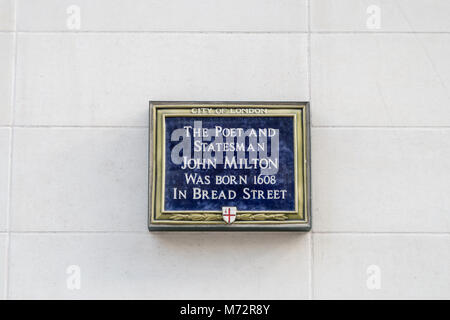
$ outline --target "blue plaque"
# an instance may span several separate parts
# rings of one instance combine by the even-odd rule
[[[294,102],[150,102],[149,194],[149,230],[191,230],[250,231],[265,230],[308,231],[311,224],[310,208],[309,153],[309,115],[307,103]]]

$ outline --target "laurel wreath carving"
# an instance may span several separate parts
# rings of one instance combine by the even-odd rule
[[[171,214],[169,219],[177,221],[222,221],[222,215],[218,214],[204,214]],[[259,213],[257,214],[237,214],[236,220],[245,221],[263,221],[270,220],[283,221],[288,219],[288,216],[284,214],[269,214]]]

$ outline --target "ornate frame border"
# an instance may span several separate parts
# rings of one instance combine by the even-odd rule
[[[172,230],[177,231],[288,231],[307,231],[311,229],[310,164],[310,133],[309,102],[208,102],[176,101],[150,101],[149,134],[149,208],[148,222],[150,231]],[[192,108],[255,108],[259,107],[267,109],[269,113],[262,115],[239,114],[235,116],[265,116],[269,117],[278,116],[292,116],[294,120],[295,137],[294,137],[296,172],[296,211],[238,211],[236,222],[230,225],[225,224],[219,211],[176,211],[172,212],[164,211],[165,139],[165,116],[181,116],[192,117],[204,116],[208,117],[233,116],[229,114],[200,115],[191,113]]]

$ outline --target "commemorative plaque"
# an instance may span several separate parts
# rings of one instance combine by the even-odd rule
[[[150,106],[149,187],[149,230],[200,231],[309,231],[311,224],[310,208],[309,105],[304,102],[187,102],[151,101]]]

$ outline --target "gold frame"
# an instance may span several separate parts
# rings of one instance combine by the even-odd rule
[[[185,226],[224,226],[229,227],[243,225],[302,225],[304,230],[309,230],[310,224],[310,211],[309,158],[309,116],[307,108],[308,103],[258,102],[168,102],[150,102],[150,107],[149,186],[149,228],[156,225]],[[295,211],[237,211],[238,216],[242,214],[269,214],[269,219],[258,219],[258,221],[236,221],[231,225],[226,225],[224,221],[199,221],[187,219],[171,220],[169,215],[176,214],[192,214],[196,215],[209,214],[221,214],[221,211],[198,211],[194,210],[174,211],[168,211],[164,209],[165,190],[165,154],[166,150],[165,141],[165,118],[170,117],[181,117],[292,117],[294,122],[294,148],[295,178]],[[259,110],[265,112],[256,114],[228,113],[238,109],[250,109]],[[214,110],[216,113],[198,114],[191,111],[199,108],[207,110]],[[282,214],[287,216],[287,220],[278,220],[270,219],[273,214]],[[217,114],[217,110],[225,112]]]

